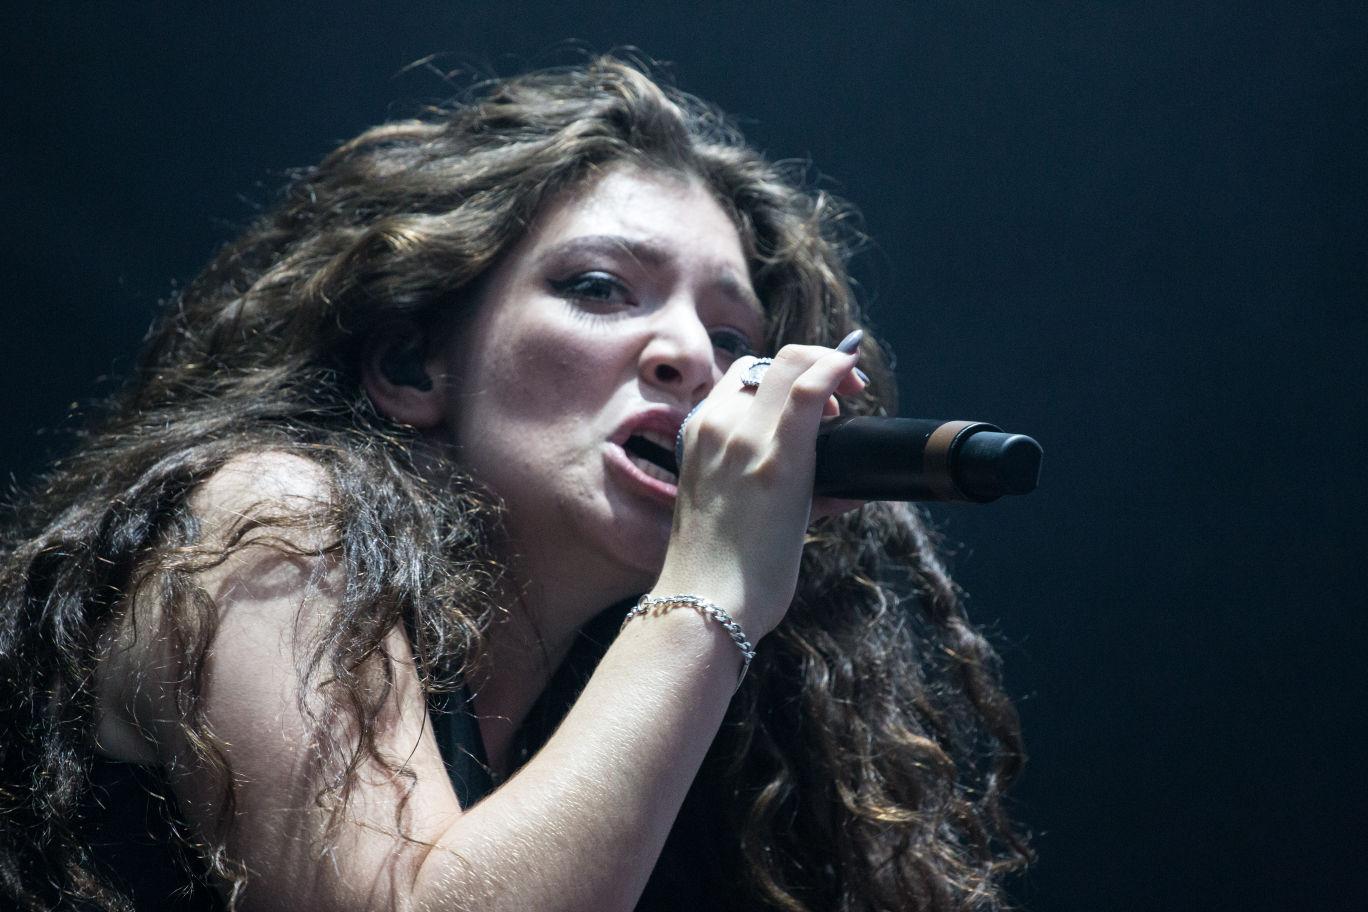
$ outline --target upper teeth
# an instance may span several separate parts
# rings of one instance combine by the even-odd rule
[[[639,430],[635,433],[644,439],[664,448],[668,450],[673,450],[675,443],[674,438],[653,430]]]

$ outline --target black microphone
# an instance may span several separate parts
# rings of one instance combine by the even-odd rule
[[[1024,435],[1004,433],[994,425],[978,421],[866,417],[836,418],[824,424],[817,437],[814,494],[865,500],[948,501],[988,503],[1005,494],[1020,495],[1036,489],[1043,450],[1035,440]]]

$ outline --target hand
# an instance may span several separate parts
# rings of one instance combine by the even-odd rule
[[[734,363],[686,425],[683,460],[671,539],[661,574],[653,591],[657,594],[695,594],[726,608],[754,640],[777,626],[793,597],[805,531],[813,517],[847,510],[857,502],[812,497],[816,435],[823,418],[840,414],[834,393],[858,393],[864,382],[853,371],[858,355],[818,346],[788,345],[777,354],[757,390],[743,387],[740,376],[755,360],[745,357]]]

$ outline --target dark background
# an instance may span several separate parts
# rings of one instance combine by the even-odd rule
[[[1358,571],[1364,551],[1362,362],[1368,270],[1364,160],[1368,160],[1368,6],[1362,3],[969,3],[575,4],[561,11],[537,4],[477,2],[46,2],[4,14],[2,194],[4,443],[0,469],[22,482],[63,445],[69,404],[106,392],[125,370],[157,304],[276,192],[288,168],[308,164],[361,128],[452,93],[428,68],[404,66],[436,52],[436,66],[500,74],[576,59],[565,38],[597,51],[628,44],[672,64],[678,84],[740,116],[750,138],[775,158],[810,158],[827,187],[857,202],[878,245],[858,266],[876,322],[898,353],[904,414],[983,418],[1038,437],[1048,451],[1041,489],[1030,497],[979,508],[936,508],[975,617],[996,631],[1034,755],[1017,797],[1042,859],[1014,888],[1027,909],[1359,909],[1365,901],[1364,626]]]

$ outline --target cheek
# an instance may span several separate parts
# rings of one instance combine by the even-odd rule
[[[622,369],[610,339],[592,332],[592,327],[565,326],[544,321],[534,326],[511,326],[491,335],[489,345],[484,351],[482,376],[477,381],[490,399],[499,403],[499,410],[506,416],[546,421],[560,414],[577,419],[584,416],[571,414],[573,404],[605,402],[611,397]]]

